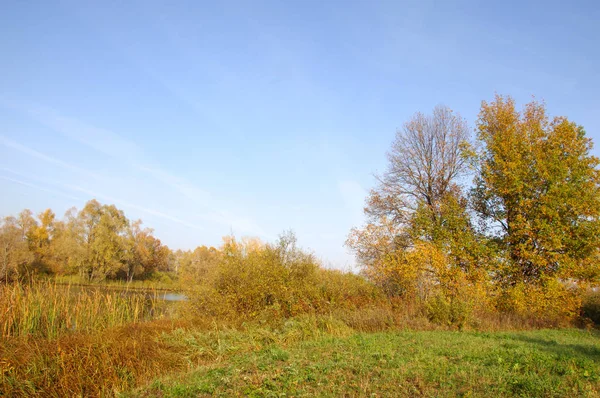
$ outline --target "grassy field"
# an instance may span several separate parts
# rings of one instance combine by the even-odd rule
[[[514,396],[551,397],[600,396],[600,333],[570,329],[494,333],[437,331],[417,331],[370,333],[351,333],[345,336],[334,337],[326,333],[308,339],[286,343],[285,338],[268,340],[269,344],[257,343],[252,350],[251,337],[235,338],[226,333],[210,355],[200,355],[199,366],[193,370],[159,379],[143,388],[123,395],[133,397],[171,396],[176,397],[218,396],[245,396],[268,397],[297,396]],[[202,345],[195,338],[188,336],[183,340],[199,349]],[[203,349],[204,354],[210,353],[210,349]]]
[[[456,331],[456,326],[431,324],[424,315],[407,307],[346,309],[324,314],[306,313],[287,318],[274,311],[265,311],[253,319],[198,316],[192,301],[167,304],[174,311],[162,312],[163,304],[144,295],[115,289],[85,288],[44,281],[28,284],[15,284],[0,286],[0,396],[170,397],[225,396],[281,397],[288,396],[600,396],[600,331],[580,329],[524,330],[534,328],[533,324],[500,318],[485,323],[483,331]]]
[[[277,397],[286,396],[549,396],[600,396],[600,332],[575,329],[499,332],[452,331],[446,330],[359,332],[330,317],[301,316],[276,325],[247,324],[226,326],[213,321],[165,319],[141,323],[132,323],[91,333],[68,333],[54,339],[19,337],[0,340],[0,396],[77,396],[170,397],[231,396]]]

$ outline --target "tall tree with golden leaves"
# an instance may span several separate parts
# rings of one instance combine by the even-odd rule
[[[564,117],[548,117],[544,104],[534,101],[526,105],[522,111],[518,111],[512,98],[497,95],[493,102],[483,102],[477,124],[478,138],[483,146],[478,158],[479,168],[472,197],[475,209],[486,224],[488,233],[501,241],[507,253],[506,266],[498,274],[506,284],[540,284],[549,278],[570,279],[592,279],[598,277],[597,257],[600,246],[600,182],[599,159],[591,155],[592,143],[582,127]]]

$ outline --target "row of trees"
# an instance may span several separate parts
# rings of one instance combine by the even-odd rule
[[[154,236],[151,229],[142,228],[140,220],[132,222],[118,209],[113,205],[103,205],[95,200],[90,200],[80,212],[73,208],[67,212],[63,220],[58,220],[53,212],[49,209],[34,217],[31,211],[25,209],[16,217],[5,217],[0,224],[0,279],[5,280],[25,277],[41,273],[62,275],[69,274],[79,274],[85,281],[100,280],[108,278],[129,280],[147,277],[157,271],[168,271],[175,260],[174,254]]]
[[[431,115],[417,114],[399,131],[388,155],[389,165],[385,173],[377,176],[378,186],[370,192],[365,209],[368,220],[365,226],[351,230],[347,243],[354,251],[366,275],[392,295],[417,297],[425,301],[452,306],[470,299],[474,303],[489,303],[514,310],[536,309],[540,311],[577,312],[578,303],[576,291],[569,287],[600,281],[600,183],[599,160],[590,154],[592,143],[582,127],[564,117],[549,118],[543,103],[532,101],[519,112],[512,97],[497,96],[491,103],[483,102],[476,125],[477,139],[472,143],[466,121],[447,108],[439,105]]]

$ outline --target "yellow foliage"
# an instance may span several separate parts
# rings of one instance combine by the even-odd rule
[[[567,324],[572,321],[578,316],[582,301],[580,289],[570,288],[553,278],[548,278],[543,284],[537,285],[519,283],[505,290],[499,299],[499,307],[502,311],[513,313],[519,316],[536,319],[540,321],[551,322],[557,325],[562,325]]]
[[[197,287],[191,303],[199,313],[222,317],[236,317],[245,319],[274,320],[292,317],[304,313],[327,313],[334,309],[356,309],[387,300],[378,288],[360,276],[321,268],[313,255],[296,247],[293,235],[283,235],[276,244],[264,244],[256,239],[246,239],[238,240],[233,237],[227,237],[219,251],[220,255],[213,258],[212,269],[205,274],[211,277],[204,277],[194,281]]]

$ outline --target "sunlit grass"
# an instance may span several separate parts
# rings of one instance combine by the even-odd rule
[[[237,335],[223,332],[218,345],[212,338],[212,346],[204,347],[207,343],[199,337],[185,339],[191,351],[201,352],[194,371],[162,378],[126,396],[194,397],[205,396],[277,396],[412,397],[417,396],[440,397],[472,396],[591,397],[600,395],[600,346],[598,333],[571,329],[484,333],[477,332],[429,331],[413,331],[333,335],[325,333],[315,334],[309,339],[285,339],[287,332],[271,335],[271,339],[261,339],[255,332],[254,343],[248,343],[253,334]]]

